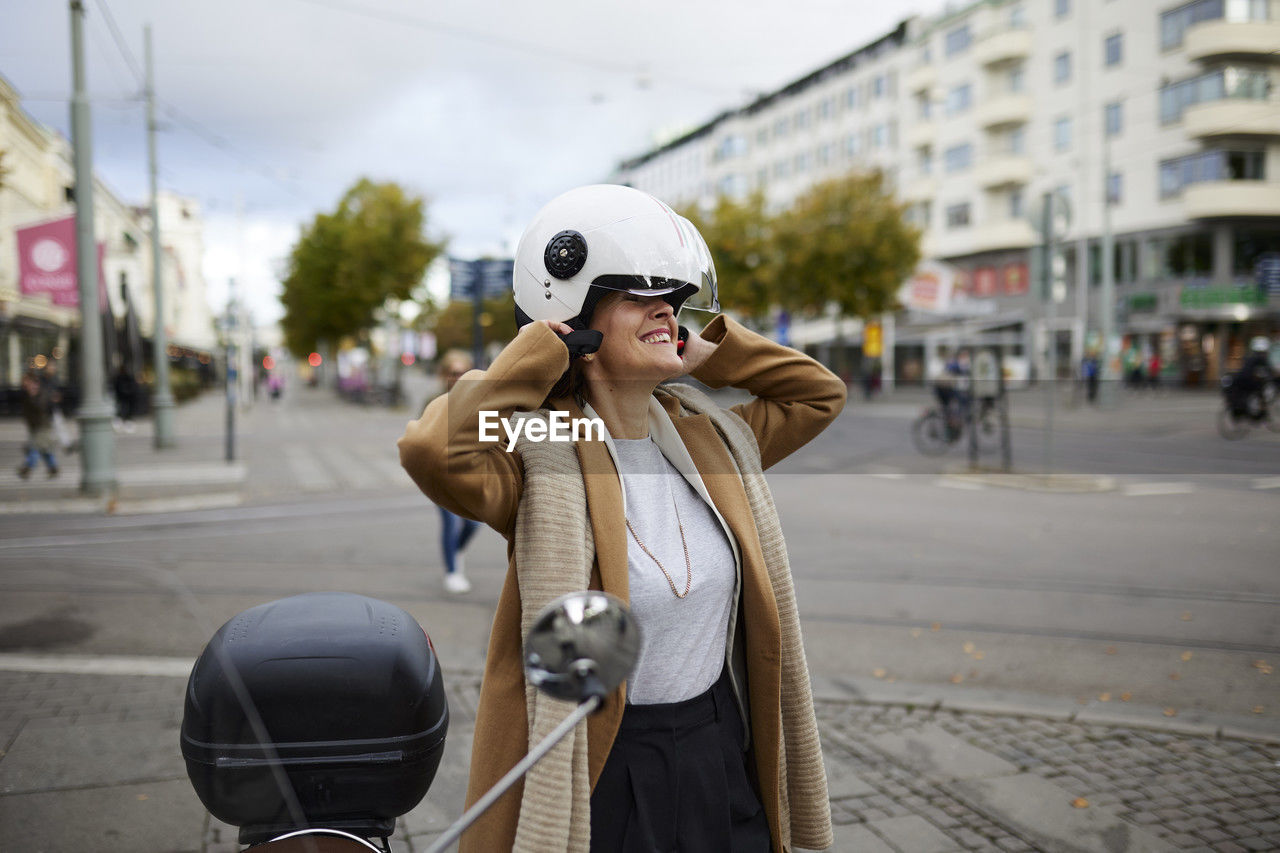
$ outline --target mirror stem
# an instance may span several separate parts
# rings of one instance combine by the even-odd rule
[[[577,706],[570,715],[539,743],[515,766],[436,840],[426,853],[441,853],[456,841],[464,831],[534,765],[563,739],[576,725],[600,706],[603,700],[599,695],[591,695]]]

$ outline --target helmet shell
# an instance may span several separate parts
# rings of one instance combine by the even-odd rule
[[[596,300],[607,290],[664,296],[677,310],[689,296],[714,284],[714,273],[705,242],[692,224],[654,196],[622,185],[590,185],[564,192],[542,208],[526,228],[518,244],[513,273],[513,290],[520,324],[536,320],[550,320],[586,327]]]

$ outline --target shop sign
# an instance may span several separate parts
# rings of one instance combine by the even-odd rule
[[[1237,305],[1254,306],[1266,306],[1266,293],[1254,286],[1228,286],[1223,287],[1183,288],[1180,298],[1180,307],[1184,309],[1213,309]]]
[[[1002,269],[1003,292],[1008,295],[1019,295],[1026,294],[1029,290],[1029,278],[1027,264],[1023,263],[1006,264]]]
[[[975,270],[973,275],[974,289],[974,295],[980,297],[996,296],[998,290],[996,269],[992,267],[980,267]]]
[[[1158,306],[1158,298],[1156,293],[1138,293],[1129,295],[1127,301],[1127,308],[1129,312],[1136,313],[1151,313],[1156,311]]]
[[[16,229],[15,233],[19,258],[19,291],[26,295],[47,295],[54,305],[72,307],[79,306],[76,230],[75,216]],[[104,244],[98,243],[98,276],[99,308],[105,308],[107,296],[103,271]]]
[[[863,342],[863,355],[868,358],[880,358],[883,352],[883,345],[882,328],[880,323],[867,323],[864,329]]]

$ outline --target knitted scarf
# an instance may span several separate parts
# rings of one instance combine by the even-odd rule
[[[754,435],[742,418],[717,406],[707,395],[687,385],[663,385],[654,394],[675,396],[685,412],[708,415],[737,465],[749,503],[779,613],[782,644],[781,693],[782,741],[779,748],[780,822],[784,846],[794,844],[811,849],[825,849],[833,844],[827,789],[793,585],[780,523],[764,476]],[[582,472],[572,444],[528,441],[523,430],[517,446],[525,464],[525,484],[516,523],[515,553],[521,599],[523,637],[539,613],[555,597],[587,587],[595,555]],[[566,850],[570,853],[587,853],[590,844],[589,783],[585,721],[531,770],[525,781],[514,849],[518,851]],[[526,682],[529,745],[536,744],[569,714],[573,704],[545,696]]]

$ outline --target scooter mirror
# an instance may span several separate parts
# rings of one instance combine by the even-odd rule
[[[630,675],[637,659],[641,640],[640,629],[621,600],[600,590],[569,593],[550,603],[538,616],[525,639],[525,672],[530,682],[549,695],[563,700],[582,702],[594,695],[602,700]]]

